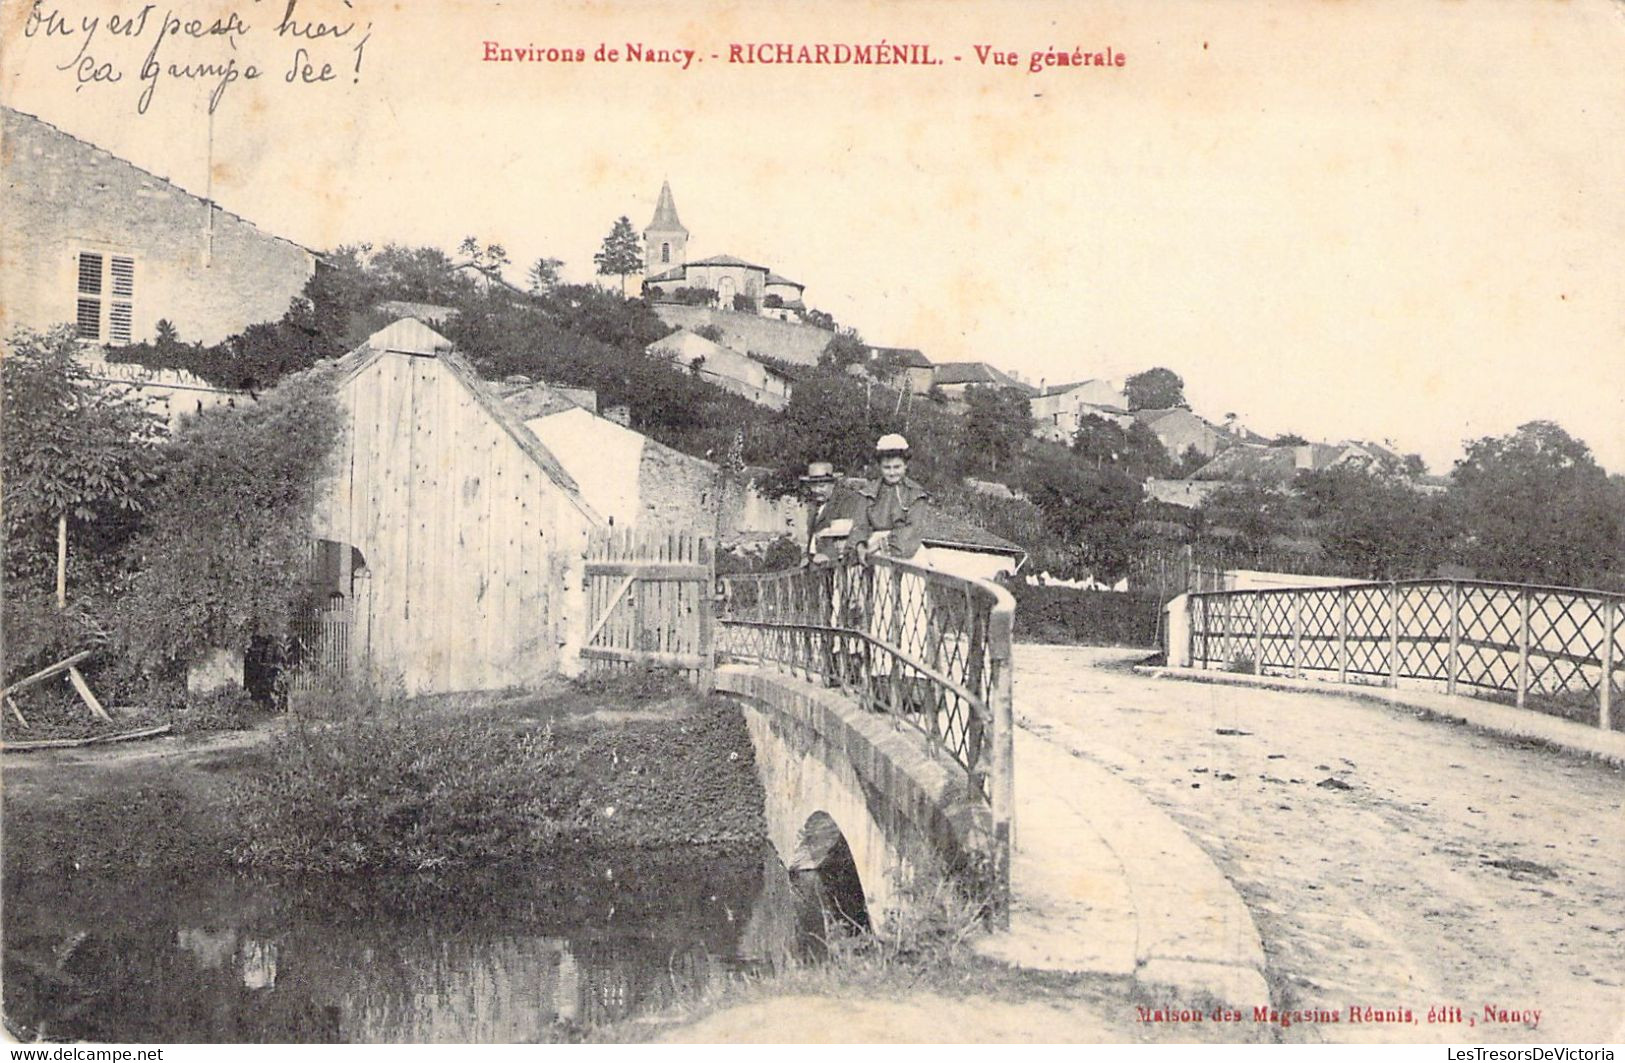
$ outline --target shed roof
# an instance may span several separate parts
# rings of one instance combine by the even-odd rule
[[[872,358],[886,358],[903,367],[910,368],[932,368],[934,364],[919,349],[890,347],[869,346]]]
[[[995,534],[961,519],[950,515],[928,503],[923,507],[921,526],[922,541],[928,545],[968,549],[984,552],[1021,556],[1026,553],[1023,548]]]
[[[1015,379],[1008,374],[983,361],[941,363],[936,365],[934,382],[939,385],[984,384],[1015,388],[1031,394],[1035,389]]]

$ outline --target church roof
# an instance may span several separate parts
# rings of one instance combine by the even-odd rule
[[[669,231],[680,232],[686,235],[688,232],[679,219],[668,181],[663,183],[653,218],[645,231]]]
[[[731,255],[718,255],[687,263],[686,266],[725,266],[740,267],[769,272],[767,267],[757,265]]]
[[[804,289],[805,285],[796,282],[774,272],[770,272],[767,280],[767,284],[772,285],[784,285],[794,287],[798,289]]]
[[[679,281],[685,279],[685,271],[683,266],[677,266],[662,273],[656,276],[649,277],[648,280],[652,282]]]

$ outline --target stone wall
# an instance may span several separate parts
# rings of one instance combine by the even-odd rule
[[[215,343],[253,323],[278,320],[315,270],[315,256],[305,248],[270,234],[161,178],[31,116],[0,107],[0,141],[4,142],[6,180],[0,184],[0,258],[4,272],[0,327],[6,332],[19,325],[40,329],[76,319],[78,255],[83,251],[134,260],[131,341],[151,340],[159,319],[171,320],[183,340]]]
[[[724,345],[745,354],[771,357],[795,364],[814,365],[834,333],[808,325],[781,321],[753,314],[700,307],[659,304],[653,308],[660,319],[674,328],[696,329],[713,324],[722,331]]]

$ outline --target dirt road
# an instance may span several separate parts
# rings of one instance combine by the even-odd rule
[[[1310,1019],[1283,1031],[1286,1041],[1610,1041],[1625,1038],[1625,776],[1606,766],[1345,698],[1185,683],[1138,676],[1125,667],[1133,652],[1024,645],[1016,653],[1016,710],[1036,731],[1083,744],[1088,756],[1132,782],[1183,826],[1237,887],[1261,931],[1278,1000],[1289,1008],[1337,1010],[1338,1024]],[[1350,1023],[1351,1010],[1410,1011],[1413,1021]]]

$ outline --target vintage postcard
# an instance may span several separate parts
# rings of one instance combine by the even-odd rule
[[[0,0],[0,321],[4,334],[4,1028],[14,1041],[124,1043],[912,1042],[1453,1045],[1562,1044],[1593,1060],[1625,1036],[1625,16],[1621,3],[1268,2],[445,0]]]

